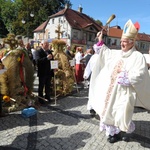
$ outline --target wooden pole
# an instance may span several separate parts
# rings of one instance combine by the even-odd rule
[[[45,101],[49,101],[48,100],[35,94],[33,92],[31,95],[35,96]]]
[[[75,75],[75,68],[73,68],[73,74],[76,86],[77,92],[79,93],[77,82]]]
[[[57,105],[57,101],[56,92],[56,83],[55,72],[54,75],[54,90],[55,94],[54,95],[55,101],[55,105]]]

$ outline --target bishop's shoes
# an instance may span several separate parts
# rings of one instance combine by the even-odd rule
[[[90,114],[93,118],[96,114],[96,113],[94,109],[92,109],[90,110]]]
[[[119,133],[112,136],[110,134],[107,140],[109,143],[114,143],[118,141],[122,141],[120,140],[127,142],[129,142],[130,138],[129,135],[124,132],[120,131],[122,132],[119,132]]]

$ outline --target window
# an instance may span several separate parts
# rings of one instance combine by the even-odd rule
[[[140,48],[143,49],[145,48],[145,44],[141,42],[140,44]]]
[[[92,34],[89,34],[89,41],[92,41]]]
[[[73,39],[78,39],[78,32],[73,32]]]
[[[111,43],[111,39],[109,37],[108,42],[107,44],[110,45]]]
[[[117,45],[117,39],[114,40],[114,45]]]
[[[59,17],[58,22],[61,23],[61,18],[60,19]]]
[[[50,39],[50,32],[48,32],[48,39]]]
[[[54,24],[54,19],[52,19],[52,24]]]
[[[86,33],[83,33],[83,39],[86,40]]]

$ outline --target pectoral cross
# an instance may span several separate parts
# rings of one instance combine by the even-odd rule
[[[57,28],[58,29],[54,31],[59,35],[57,35],[57,39],[60,39],[60,35],[64,32],[60,30],[61,26],[60,23]]]

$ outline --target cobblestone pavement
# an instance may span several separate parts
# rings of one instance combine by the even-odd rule
[[[134,113],[133,120],[136,126],[136,129],[132,135],[130,142],[119,141],[113,144],[108,143],[104,132],[99,132],[99,121],[98,117],[92,118],[86,108],[88,97],[88,89],[80,88],[78,93],[76,90],[72,94],[57,100],[57,104],[50,105],[50,104],[45,107],[40,107],[37,114],[29,118],[23,118],[20,111],[10,113],[7,117],[0,118],[0,150],[146,150],[150,149],[150,113],[145,110],[140,108],[136,108]]]

